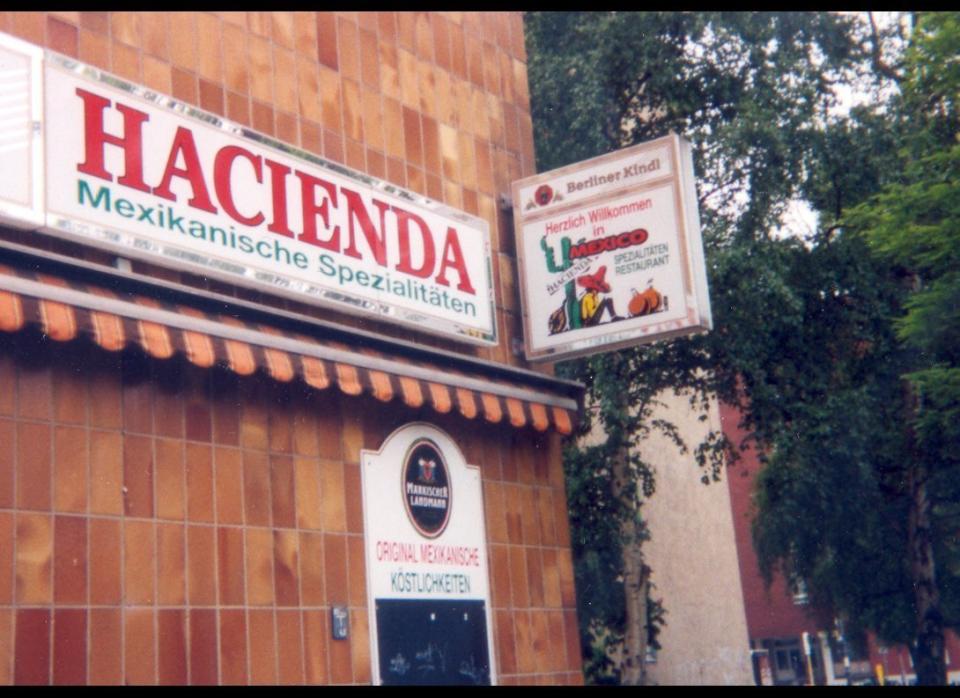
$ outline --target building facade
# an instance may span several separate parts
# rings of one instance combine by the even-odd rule
[[[5,180],[0,204],[0,684],[582,683],[580,650],[559,439],[571,431],[582,389],[523,362],[516,286],[515,251],[507,207],[500,204],[512,181],[535,172],[520,13],[427,12],[243,13],[0,12],[5,92],[40,110],[41,120],[15,112],[3,127],[10,156],[26,164]],[[330,248],[330,216],[345,212],[340,257],[321,258],[321,275],[369,280],[350,265],[362,256],[421,281],[434,254],[433,298],[482,289],[474,310],[490,314],[480,331],[362,294],[326,287],[318,304],[290,290],[299,283],[223,261],[198,268],[196,249],[136,232],[149,224],[176,237],[175,222],[183,209],[199,221],[213,209],[231,225],[219,236],[184,223],[183,235],[274,256],[292,268],[303,244]],[[243,175],[254,189],[273,185],[273,209],[230,188]],[[88,218],[53,212],[58,196],[95,210]],[[277,190],[300,197],[303,211],[283,219]],[[434,220],[444,220],[436,244],[426,239]],[[270,226],[267,237],[242,239],[244,231]],[[374,541],[370,532],[385,521],[398,522]],[[436,316],[469,307],[454,298]],[[54,187],[55,177],[67,177],[71,190]],[[151,244],[178,252],[151,256]]]
[[[755,450],[750,445],[741,452],[741,460],[727,473],[746,616],[753,659],[754,680],[757,685],[843,685],[877,682],[906,685],[916,681],[908,647],[884,647],[872,634],[868,634],[865,647],[856,648],[843,637],[843,629],[832,616],[810,605],[802,583],[791,583],[780,574],[775,574],[768,588],[762,577],[752,541],[751,524],[753,513],[752,496],[755,480],[761,466]],[[946,631],[947,678],[952,684],[960,680],[960,644],[954,632]],[[739,426],[740,414],[736,408],[722,403],[720,410],[724,433],[735,443],[741,443],[746,435]]]

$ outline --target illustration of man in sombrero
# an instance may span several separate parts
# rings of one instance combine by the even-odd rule
[[[597,325],[601,322],[604,312],[608,312],[610,322],[625,319],[616,313],[613,303],[613,299],[608,296],[600,299],[600,293],[607,294],[611,292],[611,286],[605,281],[606,265],[601,265],[594,274],[587,274],[577,277],[577,284],[587,290],[580,300],[580,309],[582,324],[587,327]]]

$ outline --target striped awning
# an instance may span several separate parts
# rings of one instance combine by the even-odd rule
[[[399,400],[411,408],[428,407],[441,414],[455,412],[467,419],[481,418],[492,423],[507,423],[518,428],[528,426],[542,432],[552,428],[564,435],[571,433],[578,408],[575,398],[522,381],[502,380],[482,373],[377,350],[346,341],[328,340],[175,302],[158,300],[138,293],[118,291],[80,281],[0,264],[0,330],[10,333],[34,325],[52,340],[65,343],[85,335],[106,351],[117,352],[134,343],[155,359],[167,359],[179,354],[198,367],[222,366],[242,376],[262,371],[281,383],[300,380],[319,391],[334,387],[351,396],[367,394],[384,403]]]

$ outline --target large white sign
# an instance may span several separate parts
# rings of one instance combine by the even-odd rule
[[[41,133],[21,137],[0,181],[0,200],[23,200],[29,193],[24,183],[41,171],[46,197],[43,221],[45,232],[135,257],[323,304],[345,311],[366,313],[422,330],[481,344],[497,344],[488,224],[483,220],[342,167],[50,52],[43,56],[43,114],[35,123],[27,112],[31,93],[40,91],[36,80],[3,96],[16,107],[18,132],[41,122],[47,152],[44,161],[28,157]],[[16,61],[16,45],[0,36],[0,68],[8,65],[18,87],[29,66],[29,57]]]
[[[468,465],[456,443],[445,432],[424,423],[415,423],[402,427],[387,438],[379,452],[363,451],[361,460],[368,601],[372,620],[378,620],[378,603],[401,601],[439,602],[466,608],[472,601],[482,612],[486,630],[490,628],[490,597],[481,476],[479,468]],[[380,667],[404,667],[415,672],[415,655],[380,658],[382,628],[371,621],[372,664],[377,683],[389,680]],[[488,678],[494,676],[492,633],[486,632]],[[412,638],[407,644],[422,644],[425,653],[434,641],[424,632],[418,631],[423,637]],[[446,649],[448,658],[456,648]]]
[[[557,360],[709,329],[712,324],[689,143],[673,135],[513,183],[514,212],[525,334],[525,349],[528,360]]]

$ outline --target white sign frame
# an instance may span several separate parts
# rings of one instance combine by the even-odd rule
[[[106,251],[351,314],[357,314],[445,338],[482,346],[496,346],[499,340],[489,223],[485,220],[343,166],[72,59],[0,34],[0,52],[26,56],[32,67],[28,89],[16,93],[17,133],[22,120],[29,124],[29,157],[15,167],[27,176],[9,178],[13,184],[25,178],[33,182],[33,201],[19,206],[8,194],[23,187],[0,186],[0,218],[4,223],[44,233]],[[189,168],[182,148],[174,154],[174,129],[182,126],[194,134],[213,208],[208,212],[191,206],[196,190],[182,173],[141,191],[120,185],[125,150],[109,142],[101,147],[111,181],[78,173],[84,141],[84,107],[71,90],[74,84],[111,101],[103,113],[103,133],[110,137],[126,134],[126,125],[116,108],[118,102],[151,116],[142,125],[144,142],[163,141],[156,147],[143,146],[143,179],[152,186],[171,169]],[[226,174],[236,216],[219,199],[211,156],[219,144],[245,150],[231,159]],[[310,191],[317,207],[327,207],[328,213],[316,215],[318,231],[312,244],[305,244],[307,178],[324,180]],[[267,228],[277,223],[272,184],[283,180],[283,209],[290,237]],[[140,221],[158,220],[162,212],[182,223],[179,230]],[[126,209],[107,210],[104,197],[94,199],[106,188]],[[372,224],[369,237],[356,212],[365,213]],[[185,234],[183,227],[195,223],[209,232]],[[290,169],[279,181],[269,163]],[[345,197],[348,188],[361,203],[353,207]],[[401,217],[407,221],[404,237],[399,231]],[[161,189],[176,196],[173,200],[156,192]],[[149,219],[138,217],[146,209],[153,211]],[[86,196],[81,196],[80,181],[86,181]],[[18,155],[26,148],[20,135]],[[265,254],[275,244],[285,248]]]
[[[490,683],[496,686],[498,677],[495,649],[488,548],[484,511],[482,476],[479,466],[468,464],[462,451],[452,437],[434,425],[424,422],[412,422],[399,427],[384,440],[379,450],[362,450],[360,455],[368,613],[370,640],[371,676],[375,685],[381,685],[378,631],[376,617],[376,599],[412,599],[451,598],[484,602]],[[469,593],[451,597],[418,591],[391,596],[380,573],[388,574],[397,560],[378,560],[378,544],[381,531],[399,542],[436,546],[475,547],[477,556],[476,573]],[[442,532],[430,538],[418,531],[410,517],[402,492],[404,459],[412,446],[423,439],[434,443],[445,460],[450,491],[449,518]],[[399,564],[409,570],[457,570],[459,566],[405,561]]]
[[[0,175],[0,223],[14,227],[31,229],[44,225],[45,215],[43,158],[44,148],[42,122],[43,99],[42,78],[44,50],[15,38],[0,34],[0,155],[3,165]],[[16,177],[16,172],[24,172],[25,176]]]
[[[675,134],[514,182],[512,187],[515,233],[524,330],[524,351],[528,361],[556,361],[710,330],[712,322],[690,144]],[[608,298],[610,302],[595,300],[599,324],[575,326],[569,317],[575,313],[580,323],[582,296],[591,285],[599,290],[594,299]]]

